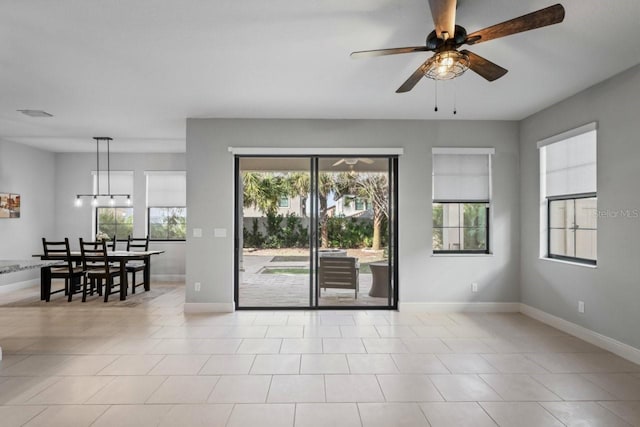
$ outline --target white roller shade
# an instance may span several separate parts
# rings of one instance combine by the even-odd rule
[[[186,206],[186,173],[183,171],[160,171],[158,172],[146,172],[147,182],[147,206],[154,207],[182,207]]]
[[[433,200],[446,201],[488,201],[490,197],[490,154],[449,154],[439,154],[434,148],[433,161]]]
[[[98,183],[96,171],[92,171],[93,181],[93,190],[95,195],[96,189],[99,194],[127,194],[133,197],[134,181],[134,175],[133,171],[110,171],[110,190],[109,192],[108,175],[106,171],[100,171],[99,176],[99,189],[98,187]]]
[[[545,197],[590,193],[595,193],[597,189],[597,138],[596,129],[541,147],[544,162],[545,184]]]

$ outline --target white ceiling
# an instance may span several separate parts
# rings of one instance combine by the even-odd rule
[[[439,113],[434,112],[434,82],[423,79],[411,93],[395,94],[396,89],[430,54],[420,53],[356,60],[348,58],[351,51],[423,44],[433,25],[426,0],[218,0],[214,1],[196,0],[4,0],[0,2],[0,138],[25,143],[53,151],[93,151],[91,136],[113,136],[113,152],[184,152],[186,117],[401,119],[495,119],[518,120],[639,63],[640,54],[640,0],[563,0],[567,14],[564,23],[473,46],[469,49],[510,70],[506,76],[490,84],[470,71],[454,82],[439,84]],[[470,32],[553,4],[551,0],[460,0],[456,20]],[[32,118],[19,114],[16,109],[43,109],[56,116],[52,118]],[[457,116],[452,115],[454,88],[457,95]]]

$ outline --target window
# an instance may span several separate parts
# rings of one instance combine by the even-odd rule
[[[487,220],[490,206],[486,203],[445,203],[435,202],[433,206],[433,246],[434,252],[452,252],[471,253],[476,252],[487,253],[489,232]]]
[[[111,237],[115,235],[117,239],[127,239],[128,235],[133,234],[133,218],[134,212],[132,207],[128,206],[123,206],[128,202],[132,202],[132,199],[127,200],[120,198],[114,198],[114,200],[99,197],[93,211],[94,216],[95,234],[99,232],[105,233]],[[134,175],[133,171],[110,171],[110,184],[106,171],[100,171],[98,189],[98,176],[95,171],[92,171],[93,181],[93,190],[94,194],[108,194],[110,189],[110,194],[129,194],[133,199],[134,179]],[[113,206],[109,203],[113,201],[118,205]]]
[[[490,253],[490,210],[491,156],[495,150],[490,148],[433,148],[433,157],[432,249],[434,253]]]
[[[177,207],[165,208],[167,207],[155,208],[148,208],[149,222],[149,238],[152,240],[186,240],[186,207]]]
[[[150,240],[186,240],[186,175],[184,171],[149,171],[145,172],[147,180],[147,228]]]
[[[96,207],[96,220],[97,230],[96,234],[100,232],[104,233],[111,237],[115,236],[119,240],[128,238],[128,236],[133,234],[133,208],[127,207]]]
[[[541,242],[542,254],[545,257],[596,265],[597,259],[597,136],[595,122],[539,142],[541,171],[541,202],[543,218],[541,222],[546,229],[544,235],[545,241]]]
[[[366,206],[366,204],[364,200],[360,198],[356,198],[355,201],[355,210],[360,211],[365,210]]]
[[[281,208],[288,208],[289,206],[289,197],[285,195],[281,195],[278,201],[278,207]]]
[[[549,220],[548,253],[550,257],[555,258],[575,260],[595,264],[597,257],[597,197],[586,197],[563,199],[549,199],[548,204]]]

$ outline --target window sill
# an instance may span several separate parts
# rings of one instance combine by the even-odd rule
[[[596,265],[577,262],[570,261],[545,257],[539,257],[540,260],[558,263],[571,265],[575,266],[588,268],[593,269],[597,269],[598,267],[596,263]]]
[[[433,253],[432,252],[431,257],[492,257],[495,255],[492,253]]]

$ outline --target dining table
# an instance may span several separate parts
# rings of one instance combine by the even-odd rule
[[[150,250],[146,251],[107,251],[107,258],[109,263],[118,263],[120,272],[120,300],[126,300],[127,295],[128,283],[126,268],[126,264],[130,261],[144,261],[145,265],[144,276],[145,280],[144,285],[145,292],[150,290],[150,277],[151,257],[165,252],[162,250]],[[51,271],[50,266],[43,266],[41,269],[41,300],[45,300],[45,295],[47,294],[47,290],[51,285]],[[82,255],[80,251],[70,251],[70,258],[73,263],[78,264],[82,263]],[[62,260],[67,257],[55,256],[48,256],[42,253],[40,254],[35,254],[32,256],[48,261]],[[80,285],[80,283],[72,283],[72,286]]]

